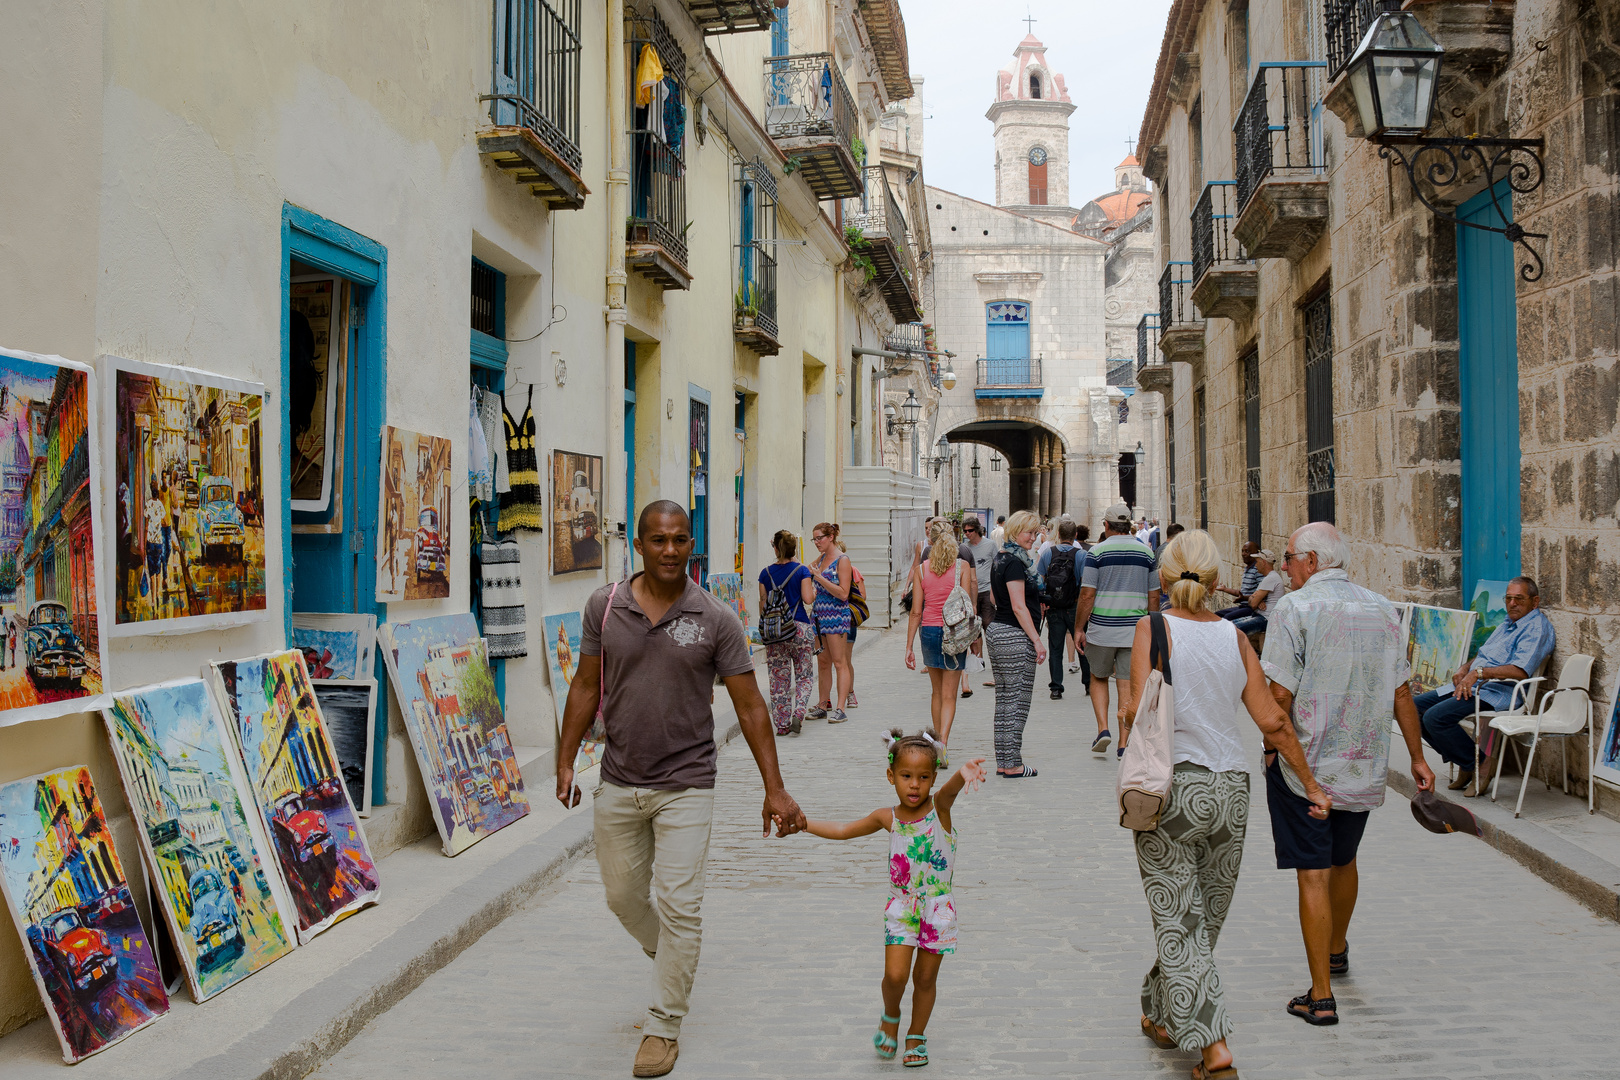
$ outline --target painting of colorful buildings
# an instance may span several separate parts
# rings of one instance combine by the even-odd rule
[[[483,642],[470,613],[385,625],[378,630],[385,660],[424,779],[446,855],[456,855],[479,840],[526,815],[530,809]]]
[[[68,1062],[75,1062],[121,1040],[166,1013],[169,1005],[152,947],[143,930],[88,768],[75,767],[0,786],[0,885],[24,938],[24,949]]]
[[[131,807],[158,887],[158,896],[195,1000],[206,1000],[292,950],[293,946],[268,879],[264,852],[250,828],[225,734],[203,682],[192,679],[119,693],[104,714]]]
[[[378,874],[345,785],[339,760],[326,730],[300,652],[293,650],[258,657],[209,665],[211,686],[235,735],[247,773],[248,786],[270,838],[277,870],[293,900],[299,941],[305,943],[345,914],[377,900]]]
[[[411,600],[449,597],[448,567],[451,556],[452,487],[451,440],[384,425],[382,432],[382,468],[379,510],[380,548],[377,566],[376,600]]]

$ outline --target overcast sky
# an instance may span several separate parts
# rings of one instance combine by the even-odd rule
[[[1126,139],[1138,133],[1170,5],[1168,0],[1129,0],[1105,3],[1093,0],[902,0],[912,75],[924,78],[925,172],[927,183],[988,202],[994,202],[992,125],[984,116],[994,98],[997,71],[1010,63],[1017,43],[1030,31],[1046,45],[1048,65],[1063,76],[1076,111],[1070,118],[1071,172],[1070,202],[1077,206],[1113,188],[1113,167],[1127,155]],[[1023,22],[1026,10],[1036,20],[1031,28]]]

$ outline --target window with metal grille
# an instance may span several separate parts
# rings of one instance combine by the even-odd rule
[[[1201,385],[1195,392],[1194,400],[1195,412],[1195,441],[1199,515],[1199,528],[1207,530],[1209,522],[1208,505],[1207,434],[1206,390]]]
[[[1167,409],[1165,416],[1166,442],[1166,452],[1169,522],[1176,522],[1176,461],[1175,418],[1173,409]]]
[[[1254,350],[1248,353],[1240,362],[1242,376],[1246,463],[1246,483],[1248,540],[1261,545],[1262,523],[1260,435],[1260,389],[1258,351]]]
[[[501,332],[498,325],[499,290],[501,275],[495,269],[474,259],[471,268],[471,328],[494,337],[501,337]]]
[[[490,96],[492,121],[498,125],[515,125],[531,129],[576,172],[583,166],[580,146],[581,0],[494,0],[494,92]]]
[[[1306,438],[1308,517],[1310,521],[1335,522],[1335,457],[1333,419],[1332,329],[1331,291],[1326,289],[1304,307]]]

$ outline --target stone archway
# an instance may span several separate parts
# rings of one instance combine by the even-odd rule
[[[1005,459],[1008,472],[1008,513],[1030,509],[1043,517],[1055,517],[1067,511],[1065,464],[1067,448],[1065,440],[1059,433],[1040,423],[1023,419],[996,418],[972,421],[949,430],[945,436],[951,443],[976,443],[990,447]]]

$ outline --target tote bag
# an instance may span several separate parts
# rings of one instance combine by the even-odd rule
[[[1168,642],[1163,615],[1150,612],[1151,642],[1150,661],[1154,668],[1149,674],[1117,772],[1117,798],[1122,826],[1138,832],[1155,830],[1168,804],[1173,772],[1174,700]]]

